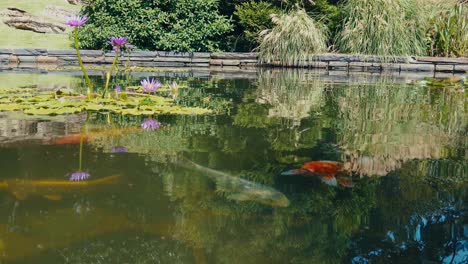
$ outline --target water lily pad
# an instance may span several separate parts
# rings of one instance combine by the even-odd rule
[[[60,93],[60,95],[49,91],[43,91],[33,88],[14,88],[10,89],[0,89],[0,111],[22,111],[26,114],[31,115],[57,115],[72,114],[87,111],[112,112],[125,115],[136,115],[171,114],[208,114],[213,111],[203,108],[185,107],[175,106],[172,99],[157,95],[153,95],[138,93],[129,93],[126,101],[121,98],[105,98],[97,97],[89,100],[84,96],[78,96],[74,93]]]

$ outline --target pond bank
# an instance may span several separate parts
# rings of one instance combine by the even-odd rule
[[[397,72],[417,72],[434,73],[438,72],[453,73],[463,73],[468,71],[468,58],[421,57],[396,57],[393,63],[386,63],[382,57],[339,54],[318,54],[313,61],[305,61],[298,66],[302,68],[314,68],[335,71],[380,72],[384,71]],[[254,67],[259,66],[258,53],[213,53],[195,52],[191,53],[181,52],[149,51],[134,51],[130,56],[121,59],[121,63],[128,61],[130,66],[151,67],[168,67],[181,68],[185,67],[196,68]],[[0,49],[0,65],[13,67],[23,63],[44,64],[62,66],[73,66],[78,64],[75,50],[19,49]],[[81,50],[84,64],[111,64],[115,53],[98,50]],[[282,65],[269,64],[261,66],[282,67]]]

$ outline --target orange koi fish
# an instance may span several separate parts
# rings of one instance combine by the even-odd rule
[[[57,145],[58,145],[79,144],[81,144],[80,143],[82,139],[82,135],[80,134],[71,134],[73,135],[69,135],[61,137],[53,138],[52,140],[45,142],[46,144]],[[89,137],[85,135],[84,137],[83,135],[83,142],[85,143],[89,141]]]
[[[354,186],[351,180],[347,178],[340,175],[344,172],[342,163],[334,161],[313,161],[305,163],[300,169],[295,169],[283,172],[281,175],[302,175],[317,176],[325,183],[332,186],[337,186],[337,184],[347,187],[352,187]]]

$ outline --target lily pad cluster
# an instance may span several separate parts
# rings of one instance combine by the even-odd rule
[[[153,94],[128,93],[124,92],[116,94],[114,96],[106,98],[99,96],[89,99],[72,91],[55,91],[57,92],[44,91],[34,88],[10,88],[8,89],[0,89],[0,111],[20,111],[32,115],[54,115],[73,114],[88,111],[93,111],[115,113],[123,115],[137,115],[174,114],[182,114],[193,115],[208,114],[213,111],[205,108],[176,106],[173,99]]]

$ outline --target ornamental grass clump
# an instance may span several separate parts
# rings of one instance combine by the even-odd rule
[[[328,35],[328,31],[326,27],[308,15],[303,9],[298,8],[293,10],[288,14],[272,15],[272,21],[275,26],[270,30],[263,31],[260,35],[262,39],[260,46],[258,47],[259,53],[259,58],[261,63],[286,65],[289,66],[298,65],[302,62],[311,60],[314,54],[324,52],[328,49],[326,44]]]
[[[337,35],[335,43],[340,52],[383,56],[389,60],[394,56],[417,55],[421,55],[425,54],[426,47],[425,38],[425,18],[427,17],[426,10],[419,1],[413,0],[345,0],[342,6],[342,14],[344,14],[343,26]]]

